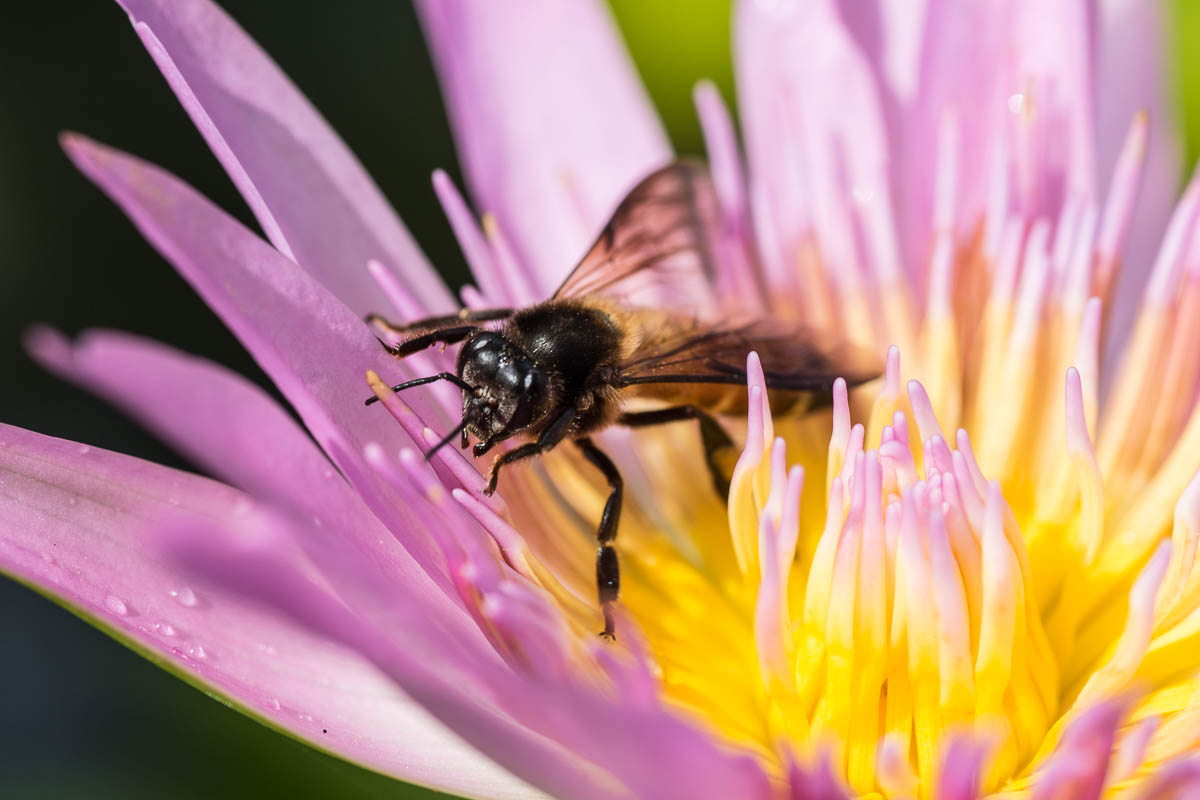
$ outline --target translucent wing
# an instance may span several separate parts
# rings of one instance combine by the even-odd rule
[[[879,370],[867,354],[848,346],[819,342],[813,332],[799,326],[768,319],[736,324],[705,326],[697,323],[656,326],[663,334],[649,337],[637,351],[618,367],[618,384],[624,386],[644,384],[745,384],[747,378],[745,364],[748,353],[754,351],[759,354],[768,388],[788,391],[829,392],[836,377],[842,377],[853,386],[877,377]]]
[[[695,314],[708,314],[715,308],[713,238],[717,223],[717,202],[709,175],[702,165],[691,162],[676,162],[653,173],[636,186],[618,206],[590,250],[555,293],[555,299],[595,295],[607,296],[631,307],[686,309]]]

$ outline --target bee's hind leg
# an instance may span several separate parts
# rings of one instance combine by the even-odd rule
[[[596,560],[596,570],[598,597],[604,617],[604,629],[599,635],[615,641],[614,607],[619,595],[620,579],[618,555],[612,545],[617,533],[623,498],[623,481],[615,465],[608,456],[596,447],[589,437],[574,440],[586,459],[604,475],[610,487],[610,493],[603,510],[596,535],[598,546]]]
[[[723,502],[729,497],[730,480],[722,466],[723,457],[727,457],[734,450],[734,443],[728,434],[710,414],[695,406],[678,406],[669,408],[638,412],[625,412],[620,417],[617,423],[631,427],[646,427],[684,420],[697,419],[699,424],[706,463],[714,489]]]

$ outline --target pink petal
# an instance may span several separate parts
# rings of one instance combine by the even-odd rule
[[[405,285],[431,310],[451,308],[454,302],[404,226],[358,161],[302,94],[250,37],[215,4],[204,0],[119,0],[154,60],[277,248],[298,262],[359,315],[386,310],[383,297],[365,272],[368,259],[382,260],[401,273]]]
[[[209,524],[232,524],[255,507],[245,494],[219,483],[132,458],[0,425],[0,570],[67,606],[168,669],[233,703],[247,714],[329,752],[387,774],[468,795],[531,797],[537,793],[482,757],[397,690],[357,654],[331,644],[229,592],[193,583],[142,536],[148,520],[168,515],[207,520]]]
[[[364,407],[366,369],[373,369],[385,376],[409,377],[408,366],[388,356],[365,325],[350,309],[294,264],[182,182],[162,170],[120,152],[74,135],[64,138],[64,147],[80,169],[115,200],[144,234],[176,267],[231,329],[291,403],[317,441],[379,515],[400,509],[374,481],[360,453],[368,442],[377,442],[393,452],[409,444],[401,428],[379,409]],[[419,526],[394,526],[393,533],[404,536],[403,543],[432,575],[438,577],[442,569],[439,557]],[[422,395],[411,398],[414,410],[432,425],[446,425],[450,420]]]
[[[958,736],[951,739],[945,750],[939,775],[937,796],[943,800],[976,800],[980,795],[979,789],[980,779],[987,756],[991,748],[979,742],[973,741],[963,736]]]
[[[582,255],[621,196],[641,178],[670,159],[672,152],[605,7],[593,0],[530,1],[497,3],[462,0],[421,0],[416,4],[426,31],[461,158],[479,212],[493,212],[544,295],[553,290]]]
[[[1102,702],[1087,709],[1068,724],[1057,747],[1034,776],[1032,800],[1098,800],[1103,789],[1118,725],[1123,721],[1129,705],[1128,697]]]
[[[355,547],[367,557],[386,564],[400,582],[433,590],[424,573],[334,468],[299,425],[263,391],[236,374],[203,359],[186,356],[156,343],[121,333],[88,332],[75,347],[53,331],[41,330],[29,338],[32,354],[65,379],[83,385],[115,403],[210,473],[253,495],[293,510],[314,523],[340,531],[342,547]],[[441,592],[427,591],[432,613],[462,617],[461,624],[469,624],[462,608]]]
[[[590,689],[567,674],[562,683],[534,683],[501,667],[484,668],[433,622],[407,609],[410,592],[403,586],[394,587],[391,605],[397,615],[408,618],[406,637],[386,636],[281,555],[289,546],[288,537],[308,537],[313,531],[289,530],[279,521],[248,519],[237,529],[220,528],[197,520],[164,529],[165,541],[175,554],[203,576],[283,611],[315,631],[358,650],[445,723],[518,776],[560,797],[626,797],[621,784],[635,797],[768,797],[768,783],[754,759],[721,754],[707,734],[655,708],[639,709],[626,706],[619,696]]]
[[[1140,111],[1149,111],[1150,125],[1145,171],[1122,261],[1130,267],[1121,271],[1111,322],[1113,327],[1105,338],[1123,342],[1149,272],[1141,266],[1152,263],[1180,188],[1182,155],[1169,80],[1167,22],[1158,4],[1126,0],[1105,0],[1098,4],[1096,62],[1099,167],[1103,186],[1107,186],[1131,121]]]
[[[1185,798],[1195,797],[1200,790],[1200,760],[1192,756],[1178,759],[1157,768],[1135,791],[1131,791],[1129,796],[1135,800],[1185,800]]]

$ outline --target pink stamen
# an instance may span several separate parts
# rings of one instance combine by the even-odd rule
[[[1020,219],[1014,217],[1008,220],[1001,237],[995,262],[996,266],[992,283],[991,302],[1001,306],[1011,304],[1014,295],[1024,239],[1024,227]]]
[[[1062,307],[1072,312],[1081,307],[1087,300],[1094,282],[1092,272],[1095,261],[1094,250],[1094,243],[1098,221],[1098,212],[1094,202],[1089,202],[1082,215],[1077,230],[1064,283],[1059,294]]]
[[[923,386],[917,380],[910,380],[906,386],[910,402],[920,435],[923,441],[936,436],[943,436],[940,426],[930,400]]]
[[[993,137],[993,145],[989,154],[988,181],[984,251],[985,256],[997,263],[1003,247],[1002,242],[1011,236],[1012,223],[1009,218],[1010,206],[1010,192],[1008,142],[1006,135],[1000,134]]]
[[[1108,287],[1112,277],[1111,270],[1121,258],[1131,223],[1145,168],[1149,130],[1149,115],[1145,110],[1134,116],[1112,173],[1096,244],[1096,250],[1099,262],[1106,267],[1106,273],[1097,276],[1099,286]]]
[[[1064,201],[1054,232],[1050,249],[1051,255],[1051,266],[1056,278],[1056,283],[1060,283],[1060,277],[1066,274],[1077,236],[1077,231],[1081,218],[1083,202],[1077,195],[1068,195]]]
[[[498,494],[488,497],[481,495],[486,482],[475,467],[454,444],[442,447],[435,455],[435,460],[447,470],[459,487],[475,493],[479,493],[482,502],[501,516],[508,516],[508,506]],[[422,430],[422,438],[426,445],[434,446],[443,438],[429,427]]]
[[[537,287],[528,267],[518,259],[512,246],[495,216],[491,214],[485,214],[482,219],[483,232],[490,246],[494,262],[501,275],[505,276],[511,288],[511,294],[515,299],[517,305],[528,305],[542,300],[552,289],[547,287],[544,291]]]
[[[470,492],[460,488],[455,488],[451,490],[451,497],[462,506],[482,527],[493,538],[509,566],[529,580],[536,582],[536,578],[530,569],[528,562],[528,548],[522,536],[493,508],[482,502],[481,497],[477,492]]]
[[[960,428],[956,435],[957,451],[963,454],[973,484],[980,495],[984,495],[988,490],[989,483],[985,478],[980,468],[970,442],[970,438],[965,430]]]
[[[1200,212],[1200,167],[1198,167],[1173,212],[1158,252],[1144,296],[1144,302],[1159,305],[1169,305],[1176,294],[1182,262],[1182,257],[1193,235]]]
[[[451,179],[442,169],[434,170],[432,179],[433,187],[474,278],[489,301],[500,306],[512,304],[516,299],[510,295],[508,278],[499,271],[489,248],[473,214]]]
[[[1010,348],[1015,352],[1020,352],[1032,345],[1035,338],[1050,277],[1050,262],[1046,249],[1049,236],[1049,223],[1044,219],[1039,219],[1032,227],[1026,247],[1024,265],[1018,291],[1016,310],[1012,327]]]
[[[399,314],[401,319],[406,320],[417,319],[430,313],[430,309],[423,303],[417,299],[399,279],[392,270],[380,261],[372,259],[368,261],[367,266],[368,273],[373,278],[388,301]]]
[[[956,109],[949,108],[940,115],[937,139],[937,159],[935,168],[934,205],[933,223],[936,237],[953,235],[955,220],[956,197],[959,181],[960,126]]]
[[[895,433],[896,440],[907,449],[909,446],[909,439],[907,419],[903,411],[897,410],[893,416],[892,428]],[[898,374],[897,376],[897,391],[898,389]]]
[[[703,134],[713,182],[721,208],[722,214],[727,223],[740,225],[745,216],[746,208],[745,184],[737,138],[731,117],[718,88],[711,82],[706,80],[698,83],[693,91],[693,99]]]
[[[860,468],[856,466],[856,459],[861,456],[865,437],[865,428],[860,422],[853,426],[845,452],[841,477],[844,483],[853,490],[853,477],[859,473]]]

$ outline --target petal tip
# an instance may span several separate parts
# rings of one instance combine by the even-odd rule
[[[73,350],[70,339],[64,334],[51,326],[43,324],[36,324],[27,328],[22,335],[23,348],[39,364],[50,369],[59,370],[67,368],[73,362]]]

